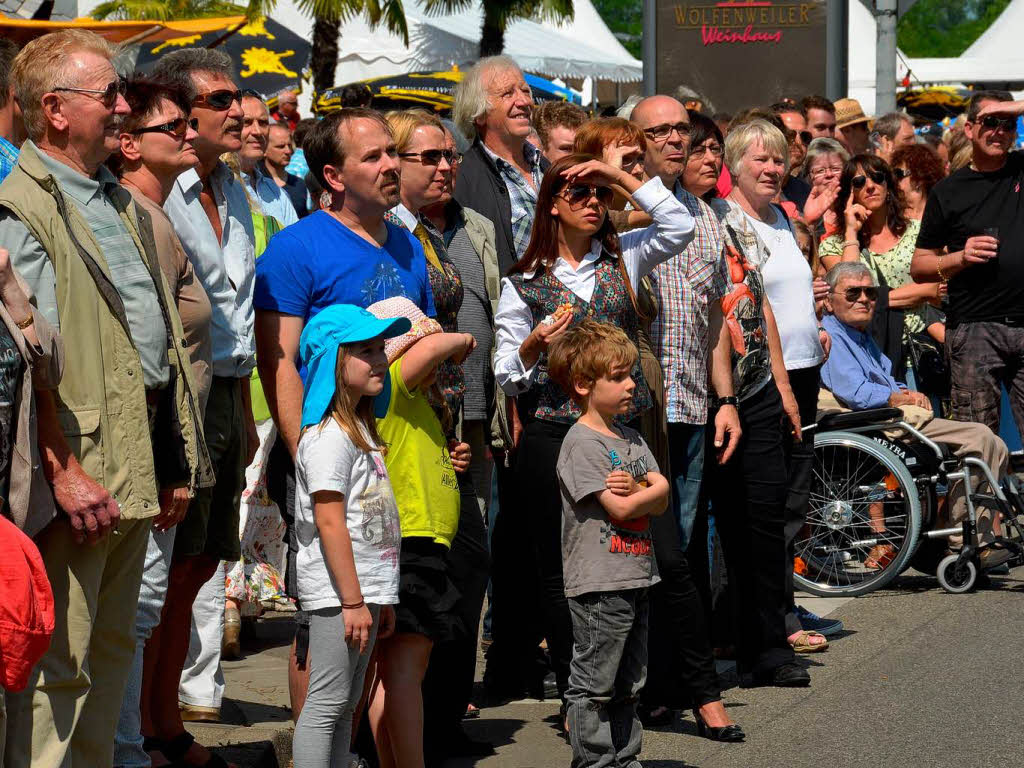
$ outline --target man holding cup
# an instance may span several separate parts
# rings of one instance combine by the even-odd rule
[[[972,143],[972,163],[939,182],[929,195],[911,267],[912,279],[921,282],[949,281],[946,343],[951,360],[953,418],[962,421],[978,421],[998,432],[1002,385],[1008,390],[1016,423],[1024,432],[1024,191],[1024,154],[1010,152],[1016,138],[1017,117],[1024,113],[1024,101],[1016,103],[1006,91],[981,91],[974,94],[969,104],[964,132]]]

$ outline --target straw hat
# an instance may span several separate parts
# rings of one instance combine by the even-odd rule
[[[836,114],[836,126],[838,130],[861,122],[870,123],[872,119],[865,115],[858,100],[850,98],[843,98],[834,102]]]
[[[403,297],[394,297],[374,303],[367,308],[368,312],[380,319],[405,318],[410,322],[409,330],[402,335],[389,338],[385,341],[385,349],[389,364],[393,363],[418,340],[432,334],[444,332],[437,320],[426,316],[410,299]]]

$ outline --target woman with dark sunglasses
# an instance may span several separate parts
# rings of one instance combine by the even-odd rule
[[[559,693],[564,701],[572,652],[572,627],[563,585],[561,541],[561,498],[555,466],[564,436],[580,414],[579,406],[548,376],[547,346],[584,317],[620,326],[636,344],[640,319],[636,308],[635,287],[658,264],[682,253],[694,234],[695,220],[657,177],[643,183],[626,170],[608,165],[590,155],[572,154],[554,163],[545,175],[539,191],[531,240],[524,254],[502,282],[502,291],[496,316],[496,348],[494,367],[497,382],[509,397],[517,397],[517,412],[523,423],[514,458],[522,514],[528,515],[542,581],[541,612]],[[618,235],[607,216],[614,191],[632,198],[654,220],[653,226]],[[638,364],[631,373],[636,384],[633,401],[623,420],[636,424],[641,413],[651,407],[650,392]]]
[[[839,190],[833,209],[838,219],[844,223],[843,233],[825,237],[819,248],[819,257],[827,270],[841,261],[863,261],[876,270],[889,289],[888,305],[891,310],[902,310],[904,318],[904,336],[926,330],[925,306],[940,303],[944,283],[916,283],[911,279],[910,268],[921,220],[907,217],[905,200],[889,166],[877,156],[863,154],[853,157],[844,167]],[[905,354],[893,358],[896,364],[905,359]]]

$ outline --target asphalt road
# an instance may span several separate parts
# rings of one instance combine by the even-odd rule
[[[933,579],[905,577],[892,589],[848,601],[831,614],[844,620],[847,632],[824,653],[801,657],[811,666],[812,686],[803,690],[729,688],[724,701],[748,735],[745,744],[725,745],[697,738],[689,714],[666,728],[646,732],[641,760],[645,768],[746,768],[756,766],[788,768],[877,768],[898,767],[1016,768],[1024,763],[1024,572],[1022,567],[984,591],[958,596],[944,594]],[[470,736],[496,744],[498,755],[477,761],[449,761],[447,768],[535,768],[570,765],[570,750],[555,730],[556,702],[517,702],[483,711],[481,719],[466,723]]]

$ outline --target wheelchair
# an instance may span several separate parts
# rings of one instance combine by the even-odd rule
[[[863,411],[829,414],[804,428],[804,439],[814,438],[814,462],[807,521],[795,541],[794,581],[798,589],[823,597],[862,595],[883,587],[909,568],[937,576],[941,586],[950,593],[965,593],[974,587],[982,570],[979,555],[985,546],[1010,551],[1009,567],[1024,564],[1024,490],[1012,473],[1024,468],[1024,454],[1011,454],[1011,472],[1000,482],[986,463],[975,456],[961,459],[902,420],[904,414],[897,408],[882,408]],[[966,516],[962,523],[950,528],[936,528],[947,488],[955,481],[964,481]],[[1002,512],[1002,535],[990,542],[978,545],[976,506]],[[961,533],[964,545],[958,554],[948,554],[947,537]],[[886,558],[872,559],[871,554],[880,545],[889,545]]]

